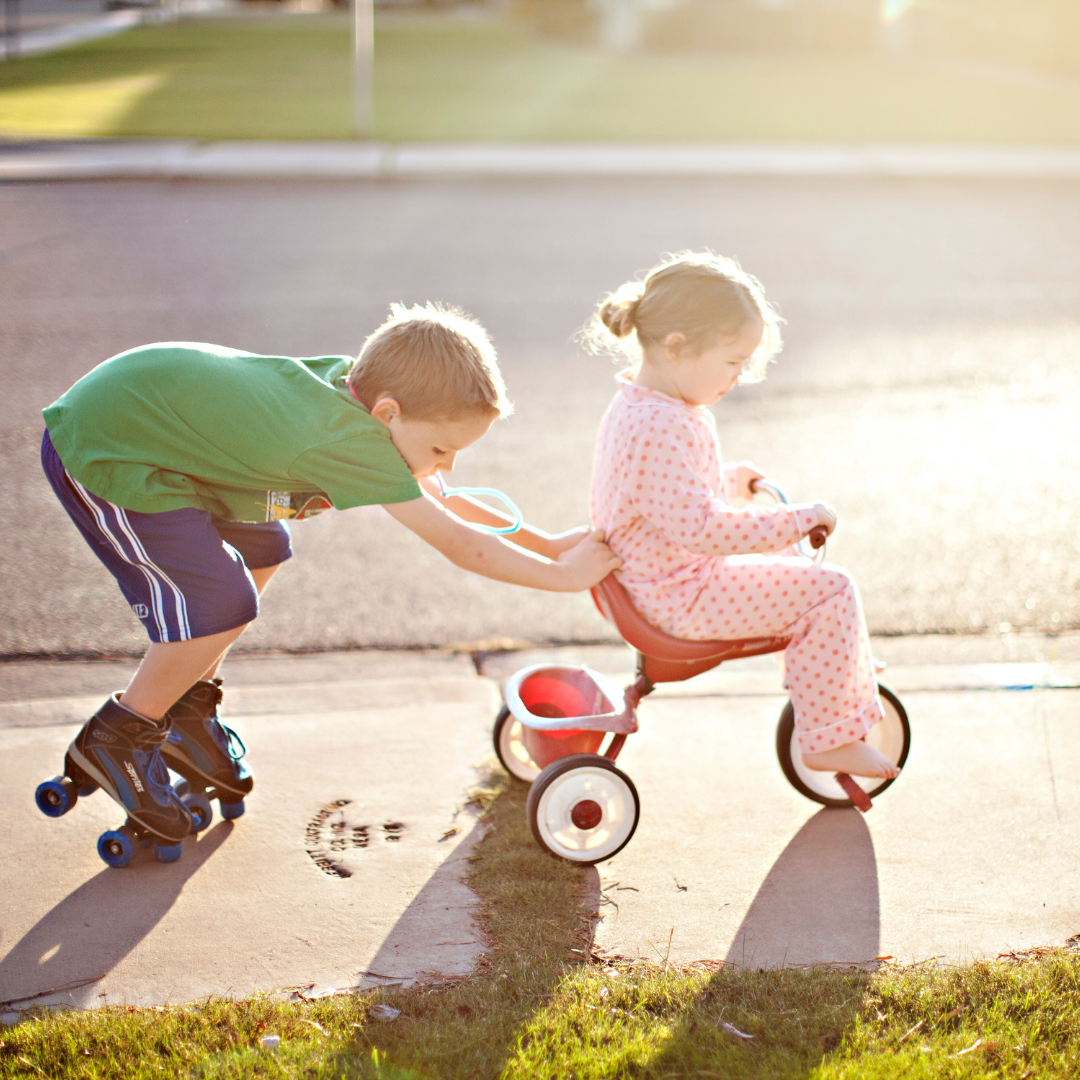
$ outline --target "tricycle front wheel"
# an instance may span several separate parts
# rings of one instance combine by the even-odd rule
[[[823,805],[833,807],[849,807],[853,804],[831,773],[809,769],[803,764],[797,741],[792,704],[789,700],[781,714],[776,733],[777,754],[785,776],[795,789],[808,798]],[[885,718],[866,734],[866,742],[877,749],[902,768],[906,761],[910,746],[910,727],[904,706],[893,693],[879,683],[878,690]],[[872,798],[883,792],[896,778],[852,777],[854,781]]]

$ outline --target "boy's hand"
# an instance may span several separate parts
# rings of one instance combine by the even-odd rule
[[[590,588],[598,583],[622,565],[622,560],[616,556],[604,541],[604,530],[585,531],[584,537],[560,555],[557,562],[568,574],[566,591],[578,591]]]
[[[591,534],[591,527],[581,526],[559,534],[549,535],[550,558],[557,559],[565,552],[569,550]]]

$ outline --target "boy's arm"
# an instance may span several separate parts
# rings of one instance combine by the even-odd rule
[[[513,524],[510,516],[495,510],[466,495],[443,495],[435,479],[425,478],[420,480],[421,487],[440,505],[463,521],[498,528]],[[579,527],[560,534],[550,534],[524,522],[518,530],[508,534],[502,534],[504,539],[519,547],[553,560],[585,538],[591,531],[585,527]]]
[[[492,579],[550,591],[578,591],[591,588],[622,563],[603,542],[603,532],[596,530],[552,562],[504,541],[498,536],[474,528],[447,511],[433,499],[422,497],[405,502],[383,505],[388,513],[442,553],[457,566]]]

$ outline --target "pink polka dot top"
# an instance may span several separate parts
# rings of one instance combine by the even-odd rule
[[[723,468],[714,416],[704,407],[691,405],[654,390],[634,385],[626,373],[619,376],[620,388],[602,420],[595,453],[591,495],[591,517],[594,527],[604,529],[608,544],[624,561],[617,575],[644,616],[656,625],[669,625],[695,602],[717,567],[717,561],[736,554],[779,552],[796,542],[817,523],[816,514],[807,508],[749,506],[736,510],[725,501]]]

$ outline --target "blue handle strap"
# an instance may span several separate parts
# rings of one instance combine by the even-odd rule
[[[496,489],[483,487],[464,487],[454,488],[446,486],[440,473],[435,473],[435,479],[443,496],[469,495],[486,496],[499,500],[507,507],[514,519],[512,524],[502,527],[497,527],[482,525],[476,526],[497,535],[503,535],[513,533],[519,530],[523,523],[523,517],[519,509],[509,497]]]

